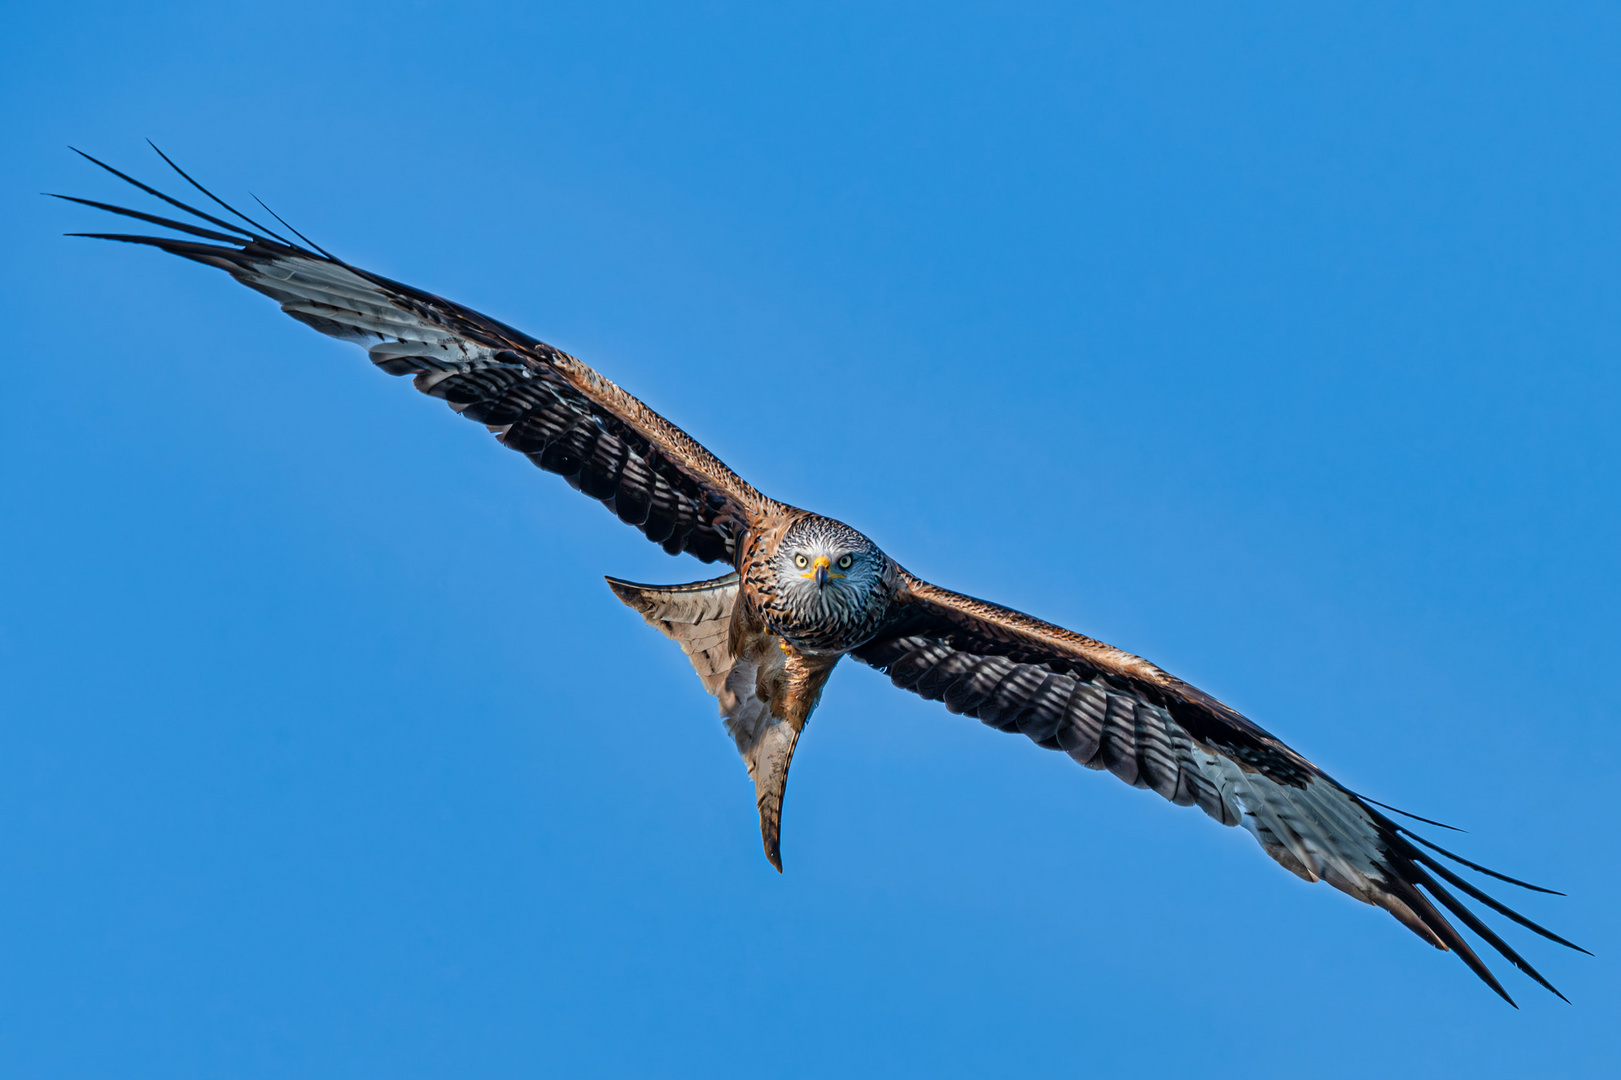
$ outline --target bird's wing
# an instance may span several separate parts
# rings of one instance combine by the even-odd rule
[[[1044,747],[1063,751],[1090,768],[1106,769],[1133,786],[1150,788],[1178,805],[1196,805],[1224,825],[1243,825],[1280,864],[1308,881],[1323,880],[1364,902],[1380,906],[1437,948],[1454,950],[1477,975],[1512,1004],[1499,982],[1436,905],[1446,909],[1516,966],[1556,995],[1558,991],[1444,886],[1442,881],[1549,939],[1580,949],[1488,896],[1443,864],[1430,850],[1517,885],[1545,891],[1472,864],[1428,843],[1374,808],[1379,805],[1342,787],[1301,755],[1229,707],[1134,655],[1007,608],[945,590],[903,573],[904,587],[890,623],[851,655],[889,675],[894,684],[1007,732],[1022,733]]]
[[[286,313],[326,334],[365,345],[373,364],[392,375],[413,375],[415,387],[487,427],[505,444],[604,504],[671,554],[689,553],[706,562],[732,561],[736,545],[754,513],[770,502],[682,430],[573,356],[458,304],[354,267],[312,247],[293,243],[244,217],[251,229],[193,208],[97,161],[104,168],[212,228],[84,199],[63,198],[177,231],[191,238],[99,233],[73,234],[147,245],[224,270],[240,282],[277,300]]]

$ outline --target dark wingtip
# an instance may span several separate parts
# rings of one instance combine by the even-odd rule
[[[333,262],[340,262],[337,258],[291,225],[256,195],[250,192],[250,196],[268,213],[297,237],[308,245],[318,253]]]
[[[1494,910],[1545,938],[1573,950],[1591,955],[1588,951],[1519,913],[1465,880],[1431,857],[1412,848],[1410,856],[1437,873],[1445,880],[1464,891],[1468,895],[1484,903]]]
[[[1558,896],[1566,896],[1563,892],[1533,884],[1490,869],[1445,849],[1401,826],[1396,826],[1397,830],[1408,838],[1433,850],[1462,865],[1492,877],[1531,891]]]
[[[157,225],[161,227],[235,245],[244,245],[245,241],[236,236],[198,227],[192,224],[115,205],[78,197],[43,193],[66,201]]]
[[[165,194],[158,190],[109,165],[78,149],[70,147],[73,151],[104,170],[137,188],[174,207],[201,219],[212,223],[250,240],[257,240],[259,236],[227,221],[206,213]],[[190,182],[216,202],[220,201],[187,177]],[[113,212],[126,213],[130,216],[140,216],[139,214],[117,209]],[[284,243],[279,236],[273,233],[267,233],[270,237]],[[227,206],[227,210],[232,209]]]
[[[151,246],[160,246],[167,241],[160,238],[140,236],[129,234],[119,234],[84,232],[70,232],[61,234],[66,237],[89,238],[144,244]]]
[[[1451,831],[1467,833],[1466,830],[1408,812],[1358,793],[1352,792],[1355,798],[1404,817]]]
[[[284,244],[290,247],[294,246],[290,241],[267,228],[261,223],[249,217],[221,199],[181,168],[148,138],[148,146],[176,173],[194,188],[224,210],[258,230],[260,234]]]
[[[1471,931],[1490,946],[1501,956],[1548,991],[1563,999],[1563,995],[1534,967],[1510,946],[1477,915],[1415,864],[1414,880],[1426,890],[1432,898],[1446,908]],[[1554,937],[1542,928],[1518,915],[1448,872],[1441,869],[1442,877],[1456,885],[1470,895],[1545,936]],[[1448,924],[1445,928],[1451,932],[1450,943],[1468,963],[1473,952],[1464,953],[1467,945]],[[1477,958],[1469,965],[1483,978],[1488,978],[1486,970]],[[1503,992],[1495,979],[1488,979],[1493,988]]]

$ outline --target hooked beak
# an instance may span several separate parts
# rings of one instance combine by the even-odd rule
[[[799,575],[804,579],[814,579],[819,589],[825,587],[829,580],[846,577],[844,573],[838,573],[830,571],[831,561],[826,555],[816,557],[812,565],[813,569]]]

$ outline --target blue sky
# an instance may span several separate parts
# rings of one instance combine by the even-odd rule
[[[0,466],[0,1054],[19,1077],[1112,1076],[1611,1075],[1621,1047],[1617,859],[1621,274],[1621,17],[1612,5],[1028,5],[579,5],[290,3],[266,6],[66,4],[14,13],[1,46],[0,289],[11,339]],[[251,192],[350,261],[475,306],[576,353],[676,420],[767,493],[850,520],[915,572],[1135,650],[1238,707],[1358,791],[1467,828],[1461,853],[1571,894],[1505,897],[1599,954],[1591,960],[1514,931],[1511,937],[1574,1002],[1567,1007],[1499,963],[1519,1013],[1383,914],[1282,872],[1247,836],[841,667],[801,745],[786,806],[781,877],[761,857],[749,782],[682,657],[610,596],[600,578],[699,579],[559,482],[217,273],[157,254],[59,237],[106,222],[37,191],[126,198],[67,144],[159,180],[149,137],[228,198]]]

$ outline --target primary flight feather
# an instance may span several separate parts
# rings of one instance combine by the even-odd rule
[[[765,497],[676,426],[575,357],[470,309],[347,264],[294,233],[296,243],[236,212],[174,166],[176,172],[235,221],[191,207],[92,158],[96,164],[196,220],[187,222],[86,199],[69,200],[175,231],[183,237],[98,233],[73,234],[151,246],[225,271],[322,333],[362,344],[375,365],[488,428],[498,440],[597,500],[668,552],[731,568],[713,580],[664,587],[607,579],[615,594],[681,647],[719,708],[754,783],[765,855],[780,872],[781,805],[795,745],[836,663],[847,654],[886,673],[895,685],[1034,742],[1253,834],[1268,854],[1292,872],[1384,909],[1433,946],[1455,951],[1475,974],[1512,1005],[1512,1000],[1442,909],[1549,991],[1559,992],[1446,886],[1453,888],[1551,941],[1579,948],[1500,903],[1443,863],[1442,858],[1522,887],[1548,892],[1471,863],[1415,835],[1238,712],[1135,655],[1009,609],[917,579],[850,525]]]

